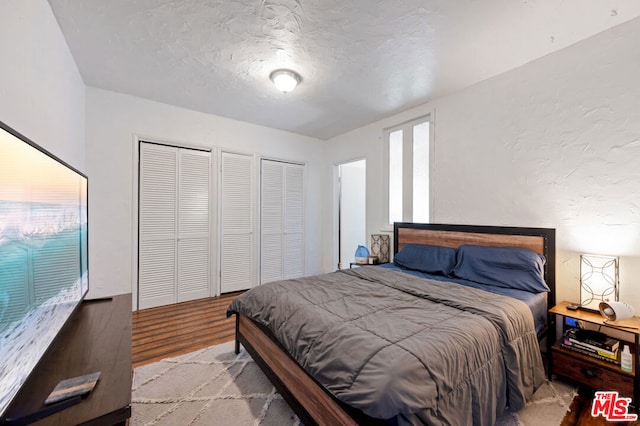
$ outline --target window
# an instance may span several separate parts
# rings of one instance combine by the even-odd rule
[[[402,221],[417,222],[429,222],[430,216],[429,168],[430,162],[430,121],[428,115],[385,130],[385,158],[387,170],[386,182],[387,186],[387,213],[389,224]]]

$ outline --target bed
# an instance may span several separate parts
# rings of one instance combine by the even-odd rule
[[[394,270],[392,265],[359,268],[260,286],[235,299],[229,307],[228,315],[236,314],[236,353],[241,343],[273,383],[304,424],[491,424],[506,407],[517,409],[522,406],[544,379],[539,343],[551,329],[546,312],[555,302],[555,229],[529,228],[397,223],[394,227],[394,254],[403,256],[415,248],[428,248],[435,258],[448,260],[451,249],[459,258],[472,259],[473,250],[484,250],[493,257],[491,250],[517,250],[544,256],[541,273],[548,291],[537,292],[533,302],[452,281]]]

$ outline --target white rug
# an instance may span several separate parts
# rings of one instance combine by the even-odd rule
[[[269,426],[300,425],[298,419],[246,351],[242,350],[240,354],[235,355],[233,341],[177,357],[167,359],[135,369],[133,384],[131,426],[152,425],[208,425],[254,425]],[[500,426],[523,425],[559,425],[576,393],[576,388],[559,381],[547,382],[538,390],[529,404],[517,413],[507,413],[497,422]]]

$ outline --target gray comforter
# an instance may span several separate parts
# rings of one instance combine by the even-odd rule
[[[340,400],[376,418],[397,420],[399,424],[492,425],[507,406],[512,410],[520,409],[544,379],[544,372],[531,312],[525,304],[517,300],[452,283],[428,280],[376,267],[366,267],[310,277],[264,284],[234,299],[227,314],[240,313],[269,328],[284,347],[305,370]]]

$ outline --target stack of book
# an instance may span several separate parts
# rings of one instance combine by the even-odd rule
[[[620,365],[620,355],[619,357],[620,342],[617,340],[602,334],[595,332],[590,332],[583,330],[572,328],[565,331],[561,345],[564,348],[590,356],[599,359]]]

